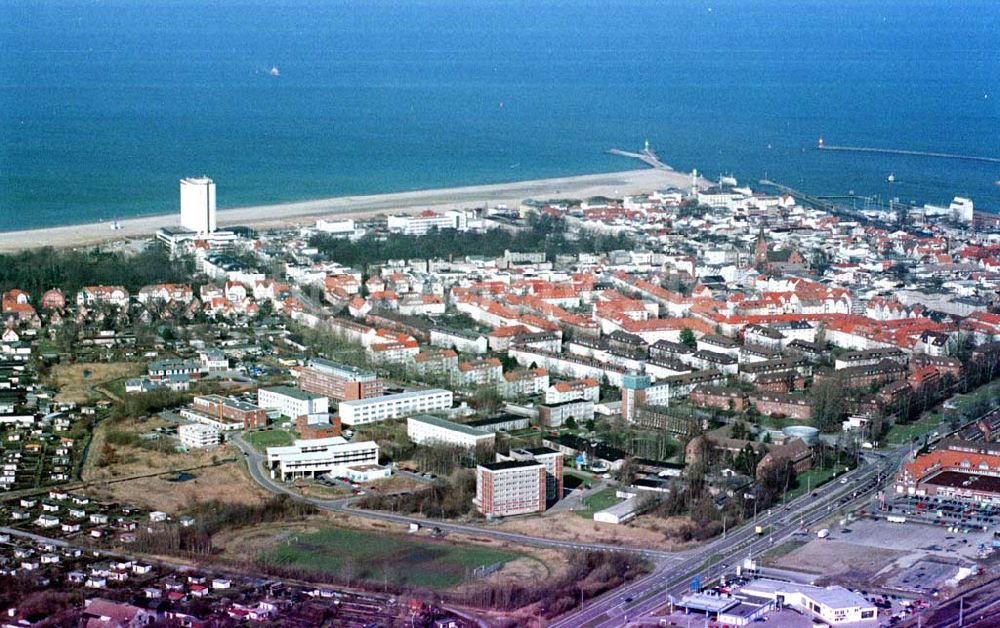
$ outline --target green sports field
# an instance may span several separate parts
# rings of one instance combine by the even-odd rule
[[[351,581],[362,580],[439,589],[457,586],[470,578],[475,568],[515,560],[523,555],[508,551],[400,535],[382,534],[336,527],[330,527],[311,534],[294,536],[261,556],[268,562],[294,567]]]

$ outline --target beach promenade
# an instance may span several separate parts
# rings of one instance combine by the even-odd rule
[[[413,191],[375,195],[338,197],[309,201],[218,210],[219,227],[239,225],[256,228],[276,228],[310,224],[317,219],[334,217],[343,218],[370,219],[380,214],[413,213],[429,209],[442,210],[504,204],[516,207],[523,199],[584,199],[594,196],[618,197],[649,192],[667,187],[689,188],[691,181],[690,174],[654,169],[639,170],[454,188]],[[45,246],[72,247],[96,244],[112,240],[152,236],[160,227],[177,227],[180,215],[175,213],[121,220],[119,230],[112,230],[109,222],[74,225],[0,233],[0,253]],[[220,198],[224,198],[224,186],[220,184]],[[699,179],[700,186],[708,186],[708,181]]]

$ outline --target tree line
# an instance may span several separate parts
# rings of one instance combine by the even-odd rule
[[[559,254],[575,254],[583,252],[602,252],[633,247],[631,239],[624,235],[593,234],[584,232],[571,239],[566,237],[565,221],[556,217],[531,215],[528,228],[515,233],[502,229],[494,229],[484,233],[466,232],[459,239],[452,230],[433,230],[424,236],[412,236],[397,234],[376,237],[370,235],[354,241],[323,234],[313,236],[309,243],[329,258],[350,266],[362,267],[391,259],[447,259],[452,257],[473,256],[499,257],[506,251],[544,251],[550,260]]]
[[[36,304],[45,291],[55,288],[60,289],[69,300],[85,285],[122,285],[132,293],[147,284],[187,282],[194,271],[193,260],[173,259],[161,246],[148,246],[135,255],[127,255],[121,252],[105,252],[95,249],[88,251],[55,249],[47,247],[0,255],[0,289],[5,291],[16,288],[29,292]]]
[[[148,527],[141,527],[133,547],[138,551],[155,554],[192,554],[206,556],[214,552],[212,536],[225,529],[244,527],[279,521],[286,522],[295,520],[317,513],[316,507],[287,495],[277,495],[255,504],[228,503],[215,500],[196,504],[188,513],[195,518],[195,524],[187,528],[173,525],[151,531]]]

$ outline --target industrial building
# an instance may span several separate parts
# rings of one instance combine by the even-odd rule
[[[740,588],[740,594],[772,600],[778,605],[791,607],[831,625],[873,621],[877,619],[878,609],[861,595],[839,586],[822,587],[767,579],[758,579]]]
[[[352,426],[441,410],[449,409],[453,402],[453,392],[442,389],[431,389],[420,391],[412,391],[373,398],[345,401],[339,404],[339,412],[342,424]]]
[[[492,445],[495,440],[495,433],[477,429],[470,426],[450,421],[431,415],[418,415],[407,419],[407,434],[410,440],[421,445],[452,445],[472,449],[482,445]]]

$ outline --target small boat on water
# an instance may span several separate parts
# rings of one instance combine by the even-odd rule
[[[272,66],[272,67],[269,71],[270,76],[276,76],[274,77],[280,76],[280,71],[276,66]]]

